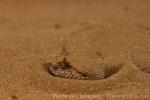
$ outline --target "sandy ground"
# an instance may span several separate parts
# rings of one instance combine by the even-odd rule
[[[150,33],[150,0],[54,0],[4,0],[0,0],[0,100],[36,100],[65,99],[69,99],[73,100],[78,99],[94,99],[105,100],[109,99],[120,100],[134,99],[143,100],[150,100],[150,74],[141,71],[130,61],[130,57],[133,56],[138,59],[150,60]],[[72,65],[81,70],[96,72],[99,72],[99,67],[103,62],[108,63],[125,63],[124,67],[117,73],[106,79],[94,81],[72,80],[57,78],[52,76],[44,69],[43,65],[47,62],[54,62],[59,61],[63,58],[62,51],[62,45],[64,45],[68,53],[67,58]],[[63,42],[60,41],[62,36]]]

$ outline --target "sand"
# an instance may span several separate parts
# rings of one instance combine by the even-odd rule
[[[149,62],[150,58],[150,38],[150,1],[148,0],[46,0],[1,0],[0,3],[0,100],[42,100],[65,99],[74,100],[78,99],[113,100],[125,100],[129,99],[150,100],[150,73],[145,73],[138,69],[136,65],[131,62],[130,58],[132,55],[136,59],[143,59]],[[47,62],[56,62],[62,60],[63,56],[62,51],[62,47],[66,48],[68,61],[78,69],[93,72],[98,72],[99,68],[102,63],[124,63],[124,67],[120,71],[108,78],[103,80],[90,81],[80,80],[73,80],[57,78],[50,75],[44,68],[44,64]]]

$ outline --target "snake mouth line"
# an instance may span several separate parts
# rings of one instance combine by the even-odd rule
[[[83,80],[100,80],[105,79],[111,76],[116,73],[121,69],[122,69],[123,65],[124,64],[117,64],[107,65],[103,65],[103,66],[99,73],[95,73],[82,71],[78,70],[67,61],[65,57],[64,58],[62,61],[58,62],[55,64],[50,63],[46,63],[45,66],[47,69],[50,75],[54,76],[55,77],[63,78],[68,79]]]

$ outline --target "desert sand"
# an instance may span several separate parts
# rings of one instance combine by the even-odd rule
[[[78,99],[113,100],[125,100],[129,99],[136,100],[150,100],[150,74],[142,71],[131,61],[131,56],[138,60],[145,61],[150,61],[150,12],[150,0],[0,0],[0,100],[48,100],[65,99],[74,100]],[[63,59],[62,49],[63,46],[67,52],[67,59],[72,65],[81,70],[93,72],[99,72],[100,65],[103,63],[111,64],[124,63],[124,67],[120,71],[106,79],[102,80],[75,80],[59,78],[51,76],[44,68],[45,62],[50,62],[54,63]]]

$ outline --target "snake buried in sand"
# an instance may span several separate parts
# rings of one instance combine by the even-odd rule
[[[51,75],[56,77],[68,79],[84,80],[100,80],[105,79],[118,72],[123,66],[123,64],[106,65],[103,65],[102,68],[99,73],[94,73],[82,71],[80,71],[73,67],[66,59],[65,57],[63,60],[55,64],[50,63],[46,63],[45,66],[48,70]]]

